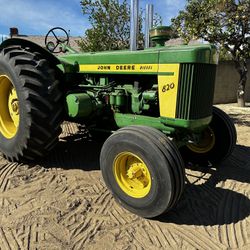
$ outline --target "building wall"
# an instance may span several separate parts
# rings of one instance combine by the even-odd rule
[[[220,62],[217,69],[216,80],[215,88],[214,101],[215,104],[224,103],[230,103],[237,102],[236,91],[237,93],[237,84],[239,81],[239,75],[234,66],[234,63],[231,61],[227,61],[223,62]],[[248,63],[248,78],[245,91],[246,91],[246,101],[250,103],[250,60]]]

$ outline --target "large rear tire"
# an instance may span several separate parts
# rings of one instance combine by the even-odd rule
[[[213,117],[211,122],[209,126],[203,133],[203,138],[200,143],[194,144],[189,144],[185,146],[180,149],[182,155],[185,161],[194,164],[206,165],[207,166],[211,164],[215,165],[227,159],[231,154],[236,144],[237,136],[236,130],[234,124],[230,118],[225,112],[221,110],[216,107],[213,107]]]
[[[114,198],[124,207],[128,210],[143,217],[150,218],[155,217],[166,212],[174,206],[179,199],[183,191],[184,183],[184,164],[178,150],[172,142],[161,132],[149,127],[139,126],[130,126],[119,130],[109,137],[104,144],[101,151],[100,162],[103,177],[106,184],[113,194]]]
[[[63,112],[62,97],[62,93],[59,89],[58,72],[41,54],[29,48],[15,45],[3,48],[0,53],[0,150],[10,161],[33,160],[38,157],[44,156],[47,152],[51,150],[57,141],[61,130],[60,125],[62,121]]]

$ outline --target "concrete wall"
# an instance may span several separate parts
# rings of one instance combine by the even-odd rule
[[[224,103],[230,103],[237,102],[237,98],[236,95],[239,79],[239,75],[234,66],[234,63],[230,61],[226,61],[224,62],[220,62],[217,69],[216,80],[215,88],[214,101],[215,104]],[[250,60],[248,63],[248,78],[245,91],[246,91],[246,101],[250,103]]]

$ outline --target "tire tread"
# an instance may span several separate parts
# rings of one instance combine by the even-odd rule
[[[20,79],[19,83],[24,91],[20,93],[25,99],[25,105],[28,113],[26,115],[24,123],[25,127],[28,131],[27,135],[19,142],[15,152],[3,152],[6,157],[10,160],[33,160],[38,157],[41,157],[47,154],[55,144],[61,131],[60,125],[63,118],[62,93],[59,87],[58,77],[60,73],[55,66],[50,64],[41,54],[29,48],[18,46],[10,46],[5,48],[0,52],[0,56],[11,66],[16,76]]]

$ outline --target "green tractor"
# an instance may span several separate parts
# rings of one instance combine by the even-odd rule
[[[213,102],[217,57],[216,48],[211,45],[200,45],[164,46],[166,31],[163,26],[151,30],[151,36],[157,46],[143,50],[98,52],[99,53],[78,53],[68,46],[68,38],[62,39],[55,36],[56,43],[46,40],[46,49],[26,40],[16,38],[5,40],[0,46],[0,150],[9,161],[33,161],[47,154],[56,144],[61,130],[60,126],[64,119],[83,123],[93,136],[106,137],[100,156],[100,165],[104,181],[116,200],[124,207],[130,211],[143,217],[151,218],[171,210],[180,198],[185,184],[185,164],[218,164],[230,155],[236,143],[236,132],[233,123],[224,112],[213,106]],[[57,57],[50,53],[59,48],[66,53]],[[57,29],[52,29],[53,35]]]

